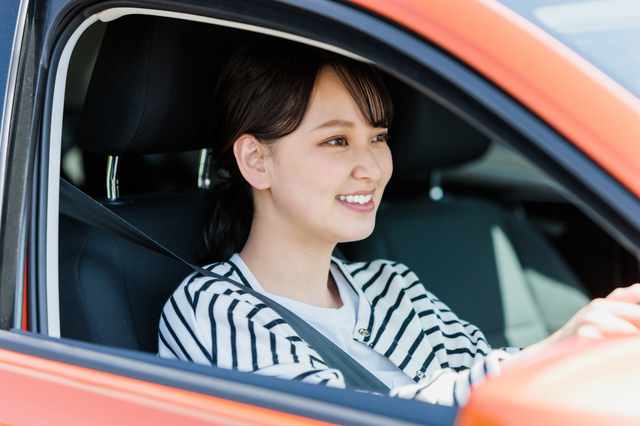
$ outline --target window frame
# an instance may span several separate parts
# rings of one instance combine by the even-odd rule
[[[256,7],[251,14],[234,12],[232,4],[226,9],[210,9],[206,15],[191,15],[189,8],[206,1],[193,0],[176,3],[174,8],[163,10],[154,9],[151,1],[146,13],[205,21],[218,20],[217,23],[249,29],[275,35],[284,32],[292,39],[322,45],[335,46],[337,51],[350,52],[373,61],[382,69],[442,104],[494,140],[504,144],[525,157],[566,188],[588,215],[631,252],[639,253],[640,243],[640,201],[566,140],[511,97],[471,69],[416,35],[402,30],[370,13],[330,1],[297,3],[299,15],[290,9],[274,10],[281,13],[282,17],[271,15],[273,20],[266,24],[263,17],[269,15]],[[46,232],[39,232],[47,238],[38,244],[39,249],[47,248],[40,258],[46,259],[46,287],[38,285],[38,295],[46,295],[47,322],[41,321],[40,328],[50,336],[59,337],[59,316],[57,309],[57,212],[58,182],[52,176],[59,176],[59,159],[55,156],[59,149],[56,145],[55,150],[42,156],[42,170],[41,187],[48,186]],[[55,71],[56,79],[53,84],[50,76],[49,86],[55,89],[48,96],[47,110],[61,104],[63,97],[64,77],[60,77],[60,71],[65,72],[72,45],[80,35],[75,31],[65,39],[64,48],[51,68],[62,65],[63,69]],[[50,147],[61,132],[62,117],[55,117],[45,114],[43,147]],[[94,13],[112,14],[142,12],[145,8],[120,9],[103,5],[96,5],[87,9],[83,17],[97,18]],[[341,31],[328,31],[318,24],[318,18],[324,18],[325,26],[353,32],[356,37],[327,36]],[[304,20],[313,16],[316,25],[303,25]],[[286,0],[275,3],[290,5],[294,2]],[[90,21],[83,20],[76,27],[80,28]],[[261,6],[262,2],[246,1]],[[366,44],[362,38],[371,40]]]
[[[46,318],[56,313],[47,307],[54,303],[51,292],[55,292],[53,267],[57,272],[57,180],[51,178],[56,157],[50,151],[55,118],[52,114],[61,85],[55,83],[56,75],[65,70],[61,66],[65,48],[77,30],[89,16],[116,5],[194,14],[259,26],[332,45],[373,60],[385,71],[439,102],[489,136],[520,153],[570,190],[595,220],[628,248],[637,254],[640,244],[640,201],[619,183],[565,139],[510,96],[467,66],[421,37],[402,28],[380,16],[357,7],[327,0],[295,2],[291,0],[275,1],[269,4],[256,0],[217,2],[215,7],[208,0],[186,0],[170,4],[147,0],[95,3],[85,8],[85,3],[68,1],[67,7],[40,18],[33,11],[44,2],[35,0],[33,4],[31,36],[36,41],[29,51],[47,66],[24,68],[38,78],[31,87],[22,75],[22,88],[31,90],[32,104],[22,102],[17,112],[33,117],[26,130],[14,134],[13,145],[25,140],[26,160],[10,162],[11,168],[23,163],[25,170],[34,170],[30,181],[12,190],[12,199],[23,203],[24,209],[20,228],[26,242],[28,232],[31,249],[28,275],[32,306],[37,307],[36,325],[31,329],[43,335],[0,332],[0,347],[20,352],[102,371],[111,371],[117,363],[124,362],[129,367],[116,370],[116,374],[203,393],[198,380],[185,379],[179,383],[170,378],[192,370],[197,377],[210,376],[199,366],[177,364],[172,366],[150,355],[48,337],[57,335]],[[292,393],[318,398],[326,392],[331,403],[362,410],[366,407],[382,416],[388,410],[401,407],[406,401],[379,403],[378,411],[371,409],[371,395],[359,395],[343,400],[329,389],[306,389],[306,385],[295,383],[294,391],[279,389],[290,397]],[[229,374],[233,381],[260,388],[275,389],[288,382],[214,369],[216,375]],[[248,400],[252,403],[273,408],[274,401],[257,397],[248,398],[244,395],[228,395],[231,400]],[[3,238],[3,249],[16,249],[16,240]],[[18,277],[24,262],[17,261],[11,268]],[[30,226],[25,219],[28,203],[33,206]],[[303,413],[314,418],[322,418],[317,411]],[[282,411],[293,412],[297,407],[281,406]],[[3,279],[2,288],[15,284]],[[336,418],[345,420],[349,415],[338,413]],[[19,251],[25,253],[25,244],[17,244]],[[36,160],[41,172],[36,175]],[[16,307],[23,301],[16,297]],[[320,25],[308,25],[311,20]],[[5,209],[6,214],[17,211]]]

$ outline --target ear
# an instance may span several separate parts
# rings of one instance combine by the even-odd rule
[[[234,144],[233,151],[240,171],[247,182],[253,187],[259,190],[266,189],[271,186],[268,173],[265,167],[266,147],[252,135],[244,134],[238,138]]]

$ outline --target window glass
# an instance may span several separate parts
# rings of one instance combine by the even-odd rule
[[[549,33],[595,65],[636,96],[640,96],[640,42],[640,2],[631,0],[568,1],[546,0],[499,0],[504,4]]]

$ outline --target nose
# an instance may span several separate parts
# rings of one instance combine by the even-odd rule
[[[363,179],[372,181],[376,181],[380,180],[383,174],[380,155],[381,153],[376,152],[376,148],[373,148],[370,144],[366,144],[355,152],[355,166],[352,173],[354,178],[359,179]]]

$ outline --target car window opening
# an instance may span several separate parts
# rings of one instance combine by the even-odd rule
[[[396,108],[389,144],[393,153],[394,172],[379,210],[375,232],[366,240],[338,245],[335,256],[350,262],[392,259],[408,265],[430,290],[462,318],[480,327],[493,347],[530,345],[554,332],[593,297],[605,295],[615,286],[639,280],[638,261],[566,199],[562,187],[547,178],[525,159],[487,137],[436,102],[390,76],[382,76]],[[92,24],[79,40],[70,62],[65,99],[62,143],[61,176],[96,199],[104,200],[107,155],[121,151],[119,172],[120,198],[107,207],[195,264],[203,254],[202,225],[209,203],[206,192],[197,188],[201,142],[189,133],[206,123],[206,106],[221,66],[251,34],[240,30],[157,17],[137,16]],[[162,307],[181,280],[191,272],[183,265],[60,216],[60,316],[62,337],[154,353],[158,352],[157,329]],[[179,62],[183,66],[152,76],[158,87],[143,96],[136,74],[127,76],[130,85],[107,91],[109,96],[90,94],[104,91],[109,78],[96,79],[102,73],[119,73],[137,64],[146,39],[119,56],[109,55],[109,50],[118,50],[118,31],[125,35],[132,20],[138,30],[158,26],[171,34],[181,28],[182,40],[157,44],[170,51],[158,52],[159,70]],[[178,98],[178,108],[153,111],[154,105],[165,105],[170,94]],[[195,40],[211,40],[212,52],[205,56]],[[136,118],[139,128],[132,124],[143,97],[147,115]],[[114,128],[105,115],[124,124]],[[117,58],[121,63],[99,63]],[[148,146],[148,140],[158,140],[158,145]],[[217,40],[235,40],[222,46]],[[130,139],[134,145],[116,145]],[[117,34],[103,43],[107,33]],[[172,146],[172,140],[180,140],[180,147]]]

